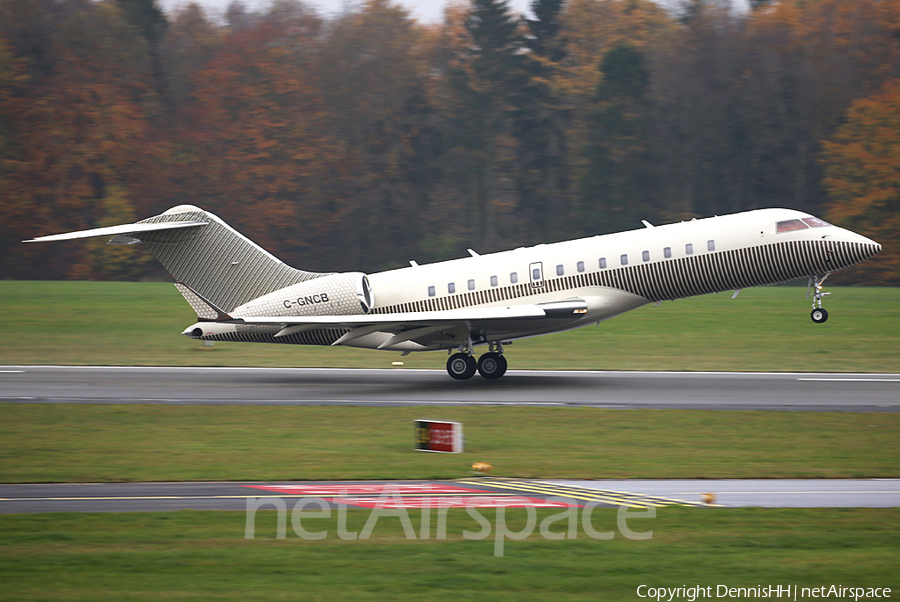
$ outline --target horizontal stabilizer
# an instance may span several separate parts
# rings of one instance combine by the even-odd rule
[[[170,222],[146,223],[137,223],[91,229],[60,234],[37,237],[23,242],[29,243],[34,242],[49,242],[107,236],[133,235],[146,232],[204,226],[209,223],[205,221],[174,221]]]

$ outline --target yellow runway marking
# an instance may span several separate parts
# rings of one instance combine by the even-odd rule
[[[612,504],[618,506],[623,505],[634,508],[660,507],[676,505],[700,507],[718,506],[714,504],[706,504],[678,499],[617,491],[586,488],[539,481],[493,480],[460,480],[456,482],[464,484],[499,488],[523,492],[529,492],[595,502]]]

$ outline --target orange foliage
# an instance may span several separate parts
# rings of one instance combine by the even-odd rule
[[[846,123],[837,130],[833,140],[823,142],[824,150],[823,162],[826,175],[822,182],[831,200],[826,214],[829,219],[868,236],[882,243],[884,247],[883,253],[854,271],[860,278],[900,284],[900,246],[898,242],[900,230],[900,78],[890,81],[871,97],[854,102],[848,111]]]
[[[226,37],[221,51],[196,75],[192,118],[183,134],[187,144],[188,162],[180,167],[194,203],[224,214],[247,229],[247,234],[264,246],[279,248],[278,241],[290,240],[292,245],[310,245],[341,216],[340,207],[327,203],[317,194],[316,183],[328,169],[328,159],[335,154],[332,142],[327,138],[327,118],[312,60],[315,50],[313,43],[316,24],[312,19],[302,16],[277,22],[269,21],[234,32]]]

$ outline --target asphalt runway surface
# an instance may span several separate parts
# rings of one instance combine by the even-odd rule
[[[33,403],[134,403],[238,405],[506,405],[586,406],[627,409],[667,408],[674,409],[900,412],[900,374],[599,372],[579,371],[511,371],[500,380],[490,381],[477,376],[467,381],[454,381],[442,370],[385,369],[225,368],[4,366],[0,366],[0,402]]]
[[[507,506],[564,507],[568,504],[613,507],[623,505],[634,508],[675,506],[712,507],[900,507],[900,479],[844,480],[707,480],[685,481],[567,481],[473,478],[453,481],[354,482],[306,482],[256,483],[240,482],[176,483],[50,484],[0,485],[0,514],[56,512],[123,512],[193,510],[271,510],[282,506],[291,512],[303,500],[320,499],[332,507],[342,503],[350,507],[375,508],[379,504],[386,508],[490,507]]]

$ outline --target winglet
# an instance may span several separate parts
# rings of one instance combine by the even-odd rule
[[[186,300],[196,312],[198,316],[198,321],[207,321],[216,322],[233,321],[232,317],[185,284],[181,282],[177,282],[174,286],[179,290]]]

